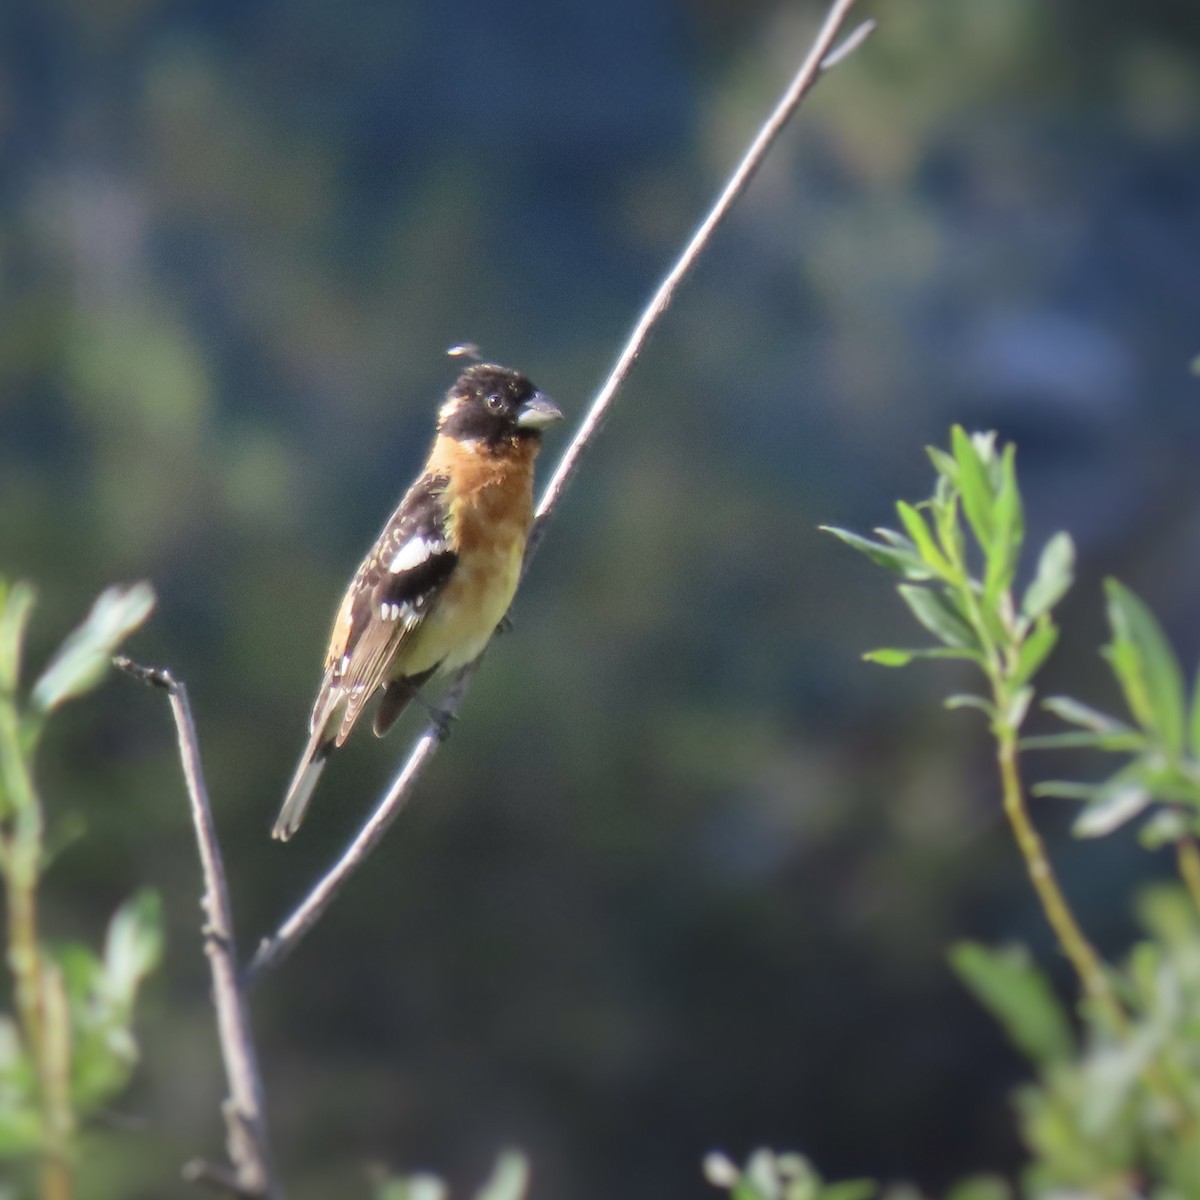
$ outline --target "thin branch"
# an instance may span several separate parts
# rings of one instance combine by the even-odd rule
[[[1200,850],[1194,837],[1188,833],[1176,841],[1178,869],[1194,904],[1200,909]]]
[[[244,993],[239,978],[232,914],[223,862],[202,771],[197,736],[185,685],[167,670],[143,667],[121,656],[113,663],[144,683],[166,690],[177,732],[181,764],[189,800],[204,882],[202,907],[205,914],[204,943],[210,966],[219,1042],[230,1095],[223,1107],[227,1130],[227,1148],[233,1169],[191,1163],[184,1172],[188,1178],[212,1183],[217,1181],[234,1195],[284,1200],[283,1190],[274,1171],[267,1138],[263,1087]]]
[[[801,67],[761,128],[717,199],[638,320],[606,380],[592,402],[579,429],[564,452],[542,494],[528,541],[523,571],[527,569],[559,501],[578,470],[584,453],[600,428],[613,401],[653,331],[669,307],[681,282],[686,278],[763,161],[770,148],[799,105],[824,72],[839,63],[862,44],[875,25],[868,21],[854,30],[839,47],[834,46],[855,0],[835,0]],[[263,940],[246,971],[246,983],[254,983],[265,970],[280,963],[318,919],[402,809],[414,787],[435,754],[441,739],[438,727],[431,723],[417,739],[409,756],[368,821],[336,863],[272,936]],[[457,713],[479,660],[458,674],[442,709],[450,715]]]
[[[1003,805],[1028,874],[1047,919],[1064,953],[1075,970],[1096,1015],[1110,1033],[1123,1038],[1129,1031],[1129,1018],[1113,989],[1103,962],[1079,924],[1060,886],[1042,840],[1028,813],[1020,773],[1016,730],[1008,729],[997,736],[997,760],[1001,776]]]
[[[182,1176],[186,1182],[203,1186],[217,1192],[253,1200],[262,1193],[247,1190],[235,1171],[229,1168],[203,1160],[194,1160],[184,1165]]]
[[[716,231],[763,162],[770,148],[805,96],[829,67],[837,64],[861,44],[873,29],[873,22],[866,22],[850,34],[842,48],[833,46],[855,0],[836,0],[797,74],[761,128],[709,212],[697,228],[674,267],[667,274],[634,327],[609,376],[591,404],[584,421],[561,458],[541,497],[526,553],[526,566],[544,535],[546,525],[564,491],[577,473],[583,454],[606,417],[613,400],[647,342],[649,336],[670,305],[680,284],[690,273]]]
[[[820,62],[820,71],[825,72],[835,67],[859,49],[876,27],[876,22],[872,19],[863,22],[850,33],[840,44],[829,51]]]
[[[371,816],[337,862],[318,882],[272,937],[263,940],[246,970],[244,980],[246,986],[253,985],[264,971],[280,963],[320,917],[348,878],[362,863],[406,804],[416,782],[436,752],[443,737],[442,726],[432,721],[418,739],[402,769]],[[442,706],[443,713],[455,713],[460,705],[474,673],[475,663],[458,674]]]

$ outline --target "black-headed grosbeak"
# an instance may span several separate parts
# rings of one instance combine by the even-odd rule
[[[335,618],[323,677],[310,720],[310,736],[273,829],[273,837],[286,841],[297,830],[328,755],[345,741],[372,695],[384,689],[372,726],[377,737],[386,733],[421,685],[437,673],[455,670],[478,657],[507,611],[517,587],[533,511],[533,474],[543,429],[561,417],[560,410],[523,375],[496,364],[476,363],[465,369],[448,392],[439,411],[436,436],[427,461],[356,572]]]

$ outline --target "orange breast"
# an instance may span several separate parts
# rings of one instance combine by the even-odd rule
[[[429,467],[446,472],[457,481],[448,521],[451,542],[458,547],[459,560],[454,572],[424,620],[397,657],[395,674],[415,675],[441,664],[444,670],[454,670],[478,656],[511,604],[519,581],[526,540],[533,513],[533,461],[537,451],[536,441],[520,439],[498,451],[454,442],[437,446]]]

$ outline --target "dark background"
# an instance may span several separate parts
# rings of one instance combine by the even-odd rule
[[[537,1199],[702,1197],[701,1154],[764,1143],[805,1148],[828,1173],[908,1178],[933,1191],[970,1168],[1012,1169],[1020,1157],[1005,1097],[1023,1066],[948,973],[943,954],[952,938],[1023,939],[1059,967],[1000,817],[983,729],[939,700],[967,680],[948,665],[891,673],[857,661],[868,647],[919,641],[884,576],[815,530],[821,521],[867,529],[930,483],[922,448],[957,420],[1016,438],[1033,539],[1069,528],[1082,561],[1046,686],[1116,705],[1095,648],[1104,633],[1098,579],[1116,572],[1155,606],[1189,664],[1198,652],[1200,383],[1188,370],[1200,347],[1200,10],[1192,0],[892,0],[871,43],[814,92],[641,361],[557,520],[448,745],[385,844],[293,959],[263,984],[254,1001],[278,1153],[294,1198],[366,1195],[367,1163],[439,1170],[465,1195],[507,1143],[532,1154]],[[633,320],[807,48],[817,7],[741,0],[385,4],[374,0],[6,0],[0,7],[0,569],[39,585],[35,663],[112,580],[152,579],[161,607],[132,650],[190,682],[245,947],[273,926],[350,836],[402,755],[416,720],[385,743],[359,736],[329,769],[303,835],[284,849],[266,836],[301,743],[330,618],[345,581],[425,452],[436,400],[454,373],[442,350],[467,338],[528,373],[578,418]],[[219,1146],[220,1075],[197,927],[198,871],[163,701],[116,680],[55,723],[40,771],[54,814],[88,823],[48,879],[44,918],[50,936],[99,938],[109,911],[141,882],[163,889],[170,923],[168,958],[143,1011],[144,1066],[117,1124],[86,1158],[84,1196],[104,1200],[183,1196],[178,1162]],[[1037,807],[1069,893],[1106,951],[1127,944],[1126,889],[1160,867],[1128,839],[1074,844],[1065,805]]]

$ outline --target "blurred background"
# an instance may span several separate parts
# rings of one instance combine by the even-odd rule
[[[867,530],[931,482],[922,447],[959,421],[1016,439],[1033,540],[1068,528],[1082,560],[1046,686],[1117,705],[1096,648],[1104,634],[1099,578],[1115,572],[1153,604],[1188,663],[1200,652],[1200,381],[1188,369],[1200,349],[1200,10],[1192,0],[898,0],[860,6],[880,30],[813,94],[645,353],[559,515],[446,748],[383,846],[306,943],[254,995],[277,1151],[294,1198],[367,1195],[369,1164],[437,1169],[464,1195],[507,1144],[533,1156],[535,1197],[703,1197],[699,1158],[710,1147],[801,1146],[831,1175],[872,1174],[937,1189],[969,1169],[1011,1170],[1020,1159],[1007,1101],[1022,1064],[948,972],[944,950],[955,937],[1023,940],[1058,965],[1001,818],[982,725],[939,704],[966,679],[946,664],[893,673],[857,661],[864,649],[920,641],[883,575],[815,529],[822,521]],[[773,0],[442,1],[6,0],[0,8],[0,570],[38,584],[34,645],[48,651],[109,581],[152,579],[161,605],[134,655],[173,666],[191,686],[244,947],[275,926],[358,826],[420,725],[413,716],[386,742],[356,737],[329,769],[303,834],[284,849],[266,836],[302,740],[329,623],[344,583],[424,455],[455,341],[523,369],[577,419],[642,306],[806,50],[821,6]],[[97,1200],[187,1196],[177,1164],[219,1146],[222,1089],[198,931],[199,873],[163,700],[116,679],[53,725],[41,777],[57,817],[87,823],[49,877],[44,920],[50,933],[98,940],[109,911],[140,883],[164,892],[169,955],[144,1008],[144,1068],[83,1177]],[[1128,943],[1127,887],[1158,864],[1126,840],[1072,843],[1067,808],[1046,800],[1036,813],[1085,922],[1110,954]]]

